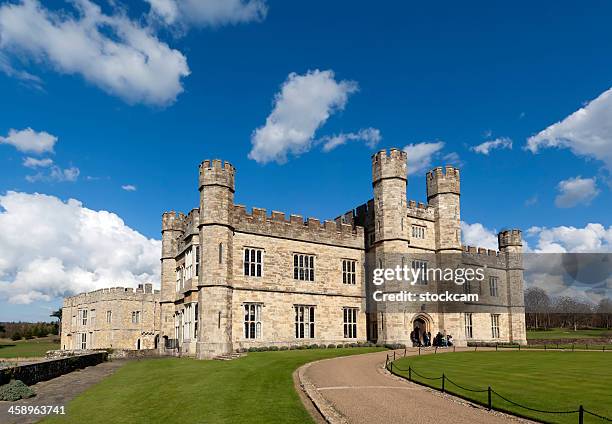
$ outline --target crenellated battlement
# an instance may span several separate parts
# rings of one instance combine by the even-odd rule
[[[497,268],[505,268],[506,264],[506,259],[504,255],[501,255],[499,251],[485,248],[466,245],[462,245],[462,254],[463,262],[467,264],[481,266],[489,266]]]
[[[80,293],[76,295],[64,298],[64,307],[73,306],[101,301],[126,300],[136,300],[156,302],[160,299],[160,290],[155,290],[150,282],[145,284],[139,284],[137,288],[119,286],[99,289],[89,292]]]
[[[372,156],[372,178],[373,184],[383,179],[396,178],[407,180],[407,156],[406,152],[397,148],[392,148],[387,154],[387,150],[382,150],[373,155]]]
[[[233,192],[235,187],[235,167],[227,161],[222,161],[218,159],[211,160],[204,160],[199,166],[199,188],[201,191],[204,186],[220,186],[228,188]]]
[[[341,246],[363,248],[364,238],[364,231],[362,227],[339,221],[326,220],[322,222],[315,218],[308,218],[304,220],[303,216],[291,214],[288,219],[284,212],[273,211],[269,217],[265,209],[253,207],[251,213],[247,213],[245,205],[234,205],[232,217],[232,224],[236,231],[241,231],[256,234],[306,241],[319,242]]]
[[[437,167],[426,173],[426,183],[427,197],[428,201],[433,197],[440,194],[446,194],[448,193],[460,195],[460,173],[459,169],[448,164],[445,168]]]
[[[162,215],[162,231],[184,231],[185,227],[186,217],[184,213],[180,212],[178,213],[174,211],[164,212]]]
[[[407,207],[407,216],[420,219],[435,220],[435,208],[428,204],[422,202],[418,202],[414,200],[409,200]]]
[[[499,232],[498,236],[498,240],[499,248],[502,249],[511,246],[518,246],[522,247],[522,234],[521,230],[517,229],[510,229],[508,230],[503,230]]]

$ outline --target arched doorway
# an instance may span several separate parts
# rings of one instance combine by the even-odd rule
[[[139,338],[137,341],[137,350],[140,350],[141,348],[141,341]]]
[[[414,339],[418,345],[424,345],[424,335],[428,332],[430,342],[431,341],[432,319],[426,314],[421,314],[414,316],[411,322],[411,330],[414,335]]]
[[[154,342],[154,348],[156,349],[158,348],[159,340],[159,335],[155,335]]]

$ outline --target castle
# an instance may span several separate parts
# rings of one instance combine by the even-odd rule
[[[380,151],[372,156],[373,199],[329,222],[271,211],[255,208],[249,214],[245,207],[234,203],[235,169],[229,162],[204,160],[199,167],[199,206],[186,214],[166,211],[162,217],[161,285],[155,343],[162,354],[178,354],[208,358],[251,347],[350,343],[367,341],[410,344],[413,331],[452,334],[457,345],[466,345],[469,341],[526,343],[523,295],[522,243],[520,230],[505,230],[498,234],[499,251],[465,246],[461,243],[460,210],[460,173],[456,167],[436,168],[426,174],[427,204],[407,200],[407,157],[403,150]],[[425,269],[449,263],[484,270],[485,280],[451,288],[481,295],[479,303],[450,307],[442,303],[397,307],[371,302],[373,268],[391,267],[400,264]],[[449,289],[449,285],[432,279],[420,281],[417,288],[434,292]]]

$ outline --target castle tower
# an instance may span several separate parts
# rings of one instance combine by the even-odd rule
[[[387,153],[385,149],[372,156],[372,182],[374,193],[374,248],[369,253],[368,261],[370,269],[381,267],[386,268],[391,268],[401,264],[401,255],[407,253],[409,241],[408,232],[409,227],[407,217],[407,152],[394,148]],[[372,313],[369,319],[376,322],[378,341],[382,343],[403,337],[397,331],[404,328],[396,322],[400,317],[396,314],[390,314],[376,310],[377,304],[369,308]],[[369,292],[366,297],[372,298]]]
[[[176,262],[175,258],[177,254],[177,241],[184,229],[185,216],[182,212],[178,214],[173,211],[163,213],[162,218],[162,241],[161,264],[161,280],[160,303],[160,341],[159,348],[163,351],[165,344],[165,339],[174,339],[174,321],[172,317],[174,312],[174,303],[176,292],[175,288],[176,280]]]
[[[449,165],[448,164],[443,172],[443,167],[438,167],[428,172],[426,178],[426,187],[428,203],[435,208],[436,252],[461,252],[460,206],[460,178],[459,169]]]
[[[522,256],[523,252],[521,231],[517,229],[503,230],[498,235],[498,243],[500,254],[505,257],[507,278],[508,314],[510,335],[510,341],[515,343],[526,344],[524,297],[523,262]]]
[[[231,287],[232,271],[231,255],[233,244],[232,210],[234,205],[234,183],[235,169],[230,163],[217,160],[205,160],[200,164],[199,171],[200,210],[199,236],[201,251],[201,271],[199,275],[199,315],[200,319],[198,339],[196,350],[198,358],[209,358],[232,351],[231,334],[231,325],[232,321],[231,310],[232,289]]]

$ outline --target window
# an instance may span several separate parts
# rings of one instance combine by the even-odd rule
[[[295,326],[296,338],[315,338],[315,306],[295,306]]]
[[[262,305],[255,303],[244,303],[244,337],[247,339],[257,339],[261,338],[261,315]]]
[[[194,250],[193,248],[189,248],[185,254],[185,258],[184,279],[188,280],[192,278],[194,274],[194,268],[193,266],[195,261],[194,260]]]
[[[470,339],[471,338],[473,337],[472,317],[472,313],[466,313],[465,316],[465,330],[466,338]]]
[[[498,295],[498,277],[491,276],[489,279],[489,282],[490,296],[495,297],[499,296]]]
[[[134,324],[138,324],[140,321],[140,311],[133,311],[132,314],[132,323]]]
[[[370,246],[374,245],[375,241],[375,233],[370,233],[369,236],[369,244]]]
[[[247,248],[244,251],[244,276],[262,277],[262,260],[263,252],[261,249]]]
[[[200,248],[201,247],[197,246],[195,248],[195,275],[196,277],[199,276],[200,266]]]
[[[499,338],[500,336],[499,321],[499,314],[491,314],[491,321],[492,337],[495,338]]]
[[[81,333],[80,342],[81,346],[79,347],[82,349],[87,349],[87,334],[85,333]]]
[[[80,309],[79,311],[78,309],[79,319],[79,320],[83,326],[85,326],[87,325],[87,321],[88,311],[85,309]]]
[[[191,337],[191,315],[192,311],[191,304],[186,304],[183,313],[184,318],[183,325],[183,329],[184,339],[190,339]]]
[[[223,252],[223,244],[221,243],[219,243],[218,250],[218,263],[221,264],[222,264]]]
[[[198,335],[198,314],[199,316],[198,309],[198,304],[196,303],[193,304],[194,327],[193,338],[196,339],[197,339]]]
[[[427,283],[427,262],[422,260],[412,260],[412,269],[416,271],[420,270],[417,280],[416,279],[415,284],[422,285],[426,285]]]
[[[425,233],[426,227],[417,225],[412,225],[412,237],[415,238],[421,239],[425,239]]]
[[[89,317],[90,324],[91,326],[95,325],[96,311],[97,310],[94,309],[90,310]]]
[[[343,320],[344,334],[344,338],[357,338],[357,308],[344,307],[343,310]]]
[[[307,281],[314,281],[314,255],[298,254],[294,254],[294,279],[298,280]]]
[[[112,311],[108,310],[110,311],[106,311],[106,321],[109,325],[112,321]]]
[[[342,262],[343,280],[343,284],[356,284],[356,261],[352,260],[343,260]]]
[[[471,282],[466,280],[464,284],[463,283],[464,293],[466,294],[470,294],[471,292]]]

